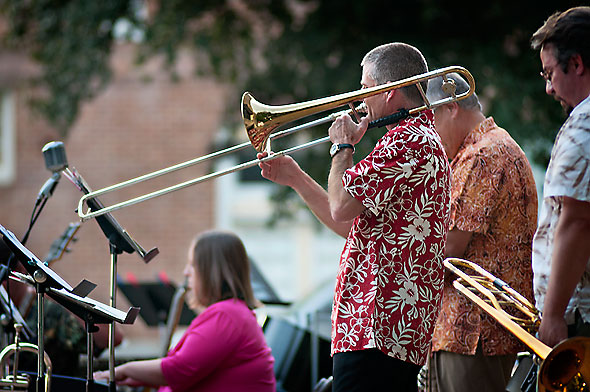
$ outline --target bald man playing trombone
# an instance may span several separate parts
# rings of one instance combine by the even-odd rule
[[[329,129],[332,162],[329,174],[327,191],[315,181],[290,157],[286,156],[260,163],[262,176],[276,183],[293,188],[322,223],[346,239],[339,263],[332,313],[333,392],[346,392],[394,389],[408,391],[417,390],[416,377],[420,367],[426,360],[434,326],[437,319],[443,284],[443,253],[449,222],[450,169],[442,143],[434,128],[433,113],[428,109],[410,116],[396,124],[389,125],[370,154],[354,163],[355,145],[362,140],[369,122],[395,113],[401,109],[410,109],[423,105],[423,100],[415,84],[364,98],[368,114],[358,125],[347,115],[337,118]],[[404,43],[392,43],[377,47],[366,54],[361,63],[362,71],[361,85],[365,88],[405,79],[428,71],[426,61],[418,49]],[[265,157],[267,153],[260,153],[258,159]]]

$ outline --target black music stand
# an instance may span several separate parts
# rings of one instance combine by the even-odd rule
[[[132,307],[126,312],[114,308],[90,298],[78,296],[65,290],[58,290],[51,288],[47,291],[47,295],[73,313],[84,321],[87,335],[87,363],[86,392],[93,392],[95,389],[95,383],[93,377],[93,355],[94,351],[92,333],[97,331],[96,324],[111,324],[115,322],[122,324],[132,324],[135,320],[140,310],[138,307]]]
[[[171,303],[176,290],[175,285],[161,282],[152,282],[134,283],[118,282],[118,286],[128,300],[130,304],[141,308],[139,315],[145,322],[149,326],[160,326],[166,323],[170,309]],[[182,309],[178,325],[189,325],[196,315],[185,303]]]
[[[43,358],[44,348],[44,324],[43,320],[44,308],[44,294],[51,288],[61,290],[61,289],[72,292],[75,289],[48,267],[40,260],[19,241],[14,234],[0,225],[0,231],[6,244],[14,254],[17,259],[29,273],[31,278],[31,283],[35,286],[38,302],[38,340],[37,347],[39,352],[38,359],[36,386],[37,392],[44,392],[44,386],[43,379],[45,372],[45,367]],[[82,282],[81,292],[88,290],[88,285]]]
[[[123,324],[131,324],[135,321],[140,309],[132,306],[127,313],[87,297],[90,292],[97,286],[93,283],[84,280],[74,288],[48,267],[18,241],[12,233],[0,225],[0,230],[6,243],[30,275],[13,273],[20,281],[34,285],[38,294],[38,345],[39,353],[44,353],[43,339],[44,333],[43,317],[44,313],[44,294],[49,296],[85,322],[85,328],[87,335],[87,392],[94,391],[93,368],[93,340],[91,334],[97,331],[96,324],[111,324],[115,322]],[[37,381],[37,392],[43,390],[42,378],[45,372],[41,354],[39,354]]]
[[[147,252],[129,235],[110,213],[95,217],[96,220],[109,242],[111,274],[110,291],[110,306],[116,308],[117,268],[117,261],[118,255],[124,252],[129,253],[137,253],[146,264],[159,253],[158,249],[154,248]],[[109,391],[113,392],[116,391],[114,376],[114,342],[115,338],[114,329],[114,322],[109,323],[109,375],[110,373]],[[75,169],[71,170],[67,168],[62,171],[73,181],[80,191],[86,194],[90,193],[91,189],[83,178]],[[87,199],[87,206],[92,210],[97,210],[104,207],[98,198]]]
[[[261,272],[252,258],[249,258],[250,266],[250,273],[251,283],[253,291],[255,297],[263,303],[269,305],[280,305],[287,306],[292,303],[283,301],[282,301],[276,292],[269,283]]]

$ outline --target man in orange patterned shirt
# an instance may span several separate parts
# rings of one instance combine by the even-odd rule
[[[531,245],[536,226],[538,201],[532,170],[523,151],[504,129],[497,126],[492,117],[485,118],[476,94],[464,100],[435,108],[435,125],[451,163],[452,176],[451,199],[451,221],[444,256],[471,260],[498,277],[532,301],[532,288]],[[455,276],[446,276],[441,309],[433,336],[429,384],[432,390],[444,392],[469,391],[504,391],[510,377],[516,354],[522,347],[518,340],[476,305],[454,289],[451,283]],[[427,97],[432,101],[445,97],[441,87],[442,78],[430,80]],[[449,77],[455,81],[459,93],[467,91],[468,86],[459,75],[453,74]]]

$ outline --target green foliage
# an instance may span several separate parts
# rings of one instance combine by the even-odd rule
[[[545,94],[543,81],[538,75],[540,64],[537,53],[529,47],[530,36],[551,13],[582,4],[578,1],[563,0],[558,3],[549,0],[497,1],[480,4],[463,0],[419,0],[408,2],[386,2],[375,0],[344,2],[340,0],[152,0],[147,3],[156,6],[149,17],[141,17],[144,3],[140,0],[4,0],[0,10],[10,24],[10,43],[29,49],[34,59],[43,65],[45,72],[39,82],[47,89],[47,96],[36,103],[54,125],[65,132],[76,118],[80,104],[94,96],[109,80],[108,56],[114,42],[114,26],[123,19],[144,34],[138,53],[140,62],[156,54],[165,56],[168,66],[173,65],[179,48],[194,48],[200,74],[214,75],[226,83],[233,83],[236,91],[235,101],[228,101],[228,112],[237,113],[240,92],[247,90],[262,102],[273,104],[299,102],[359,88],[361,58],[370,49],[385,42],[404,41],[420,48],[428,60],[431,69],[454,64],[465,66],[475,77],[478,92],[486,112],[528,149],[539,164],[545,165],[554,136],[564,117],[558,104]],[[297,156],[301,165],[324,184],[329,165],[327,147],[309,150]],[[380,131],[371,131],[366,144],[366,150],[380,135]],[[326,126],[311,131],[314,137],[326,135]]]
[[[118,18],[133,18],[129,2],[114,0],[88,1],[68,1],[36,0],[27,1],[5,0],[2,4],[2,13],[10,24],[11,33],[7,38],[6,45],[29,51],[33,59],[43,66],[43,74],[36,83],[46,89],[46,96],[33,100],[33,105],[42,112],[55,127],[64,135],[77,116],[80,104],[84,101],[92,98],[108,81],[111,75],[107,59],[113,43],[113,25]]]
[[[525,146],[530,158],[542,167],[546,166],[554,137],[564,118],[559,104],[545,94],[545,84],[539,76],[540,64],[538,54],[530,48],[529,38],[550,14],[579,4],[563,1],[558,6],[552,1],[498,1],[477,5],[473,2],[441,0],[437,1],[391,2],[372,1],[349,3],[326,0],[317,3],[315,11],[309,14],[305,24],[298,28],[288,26],[273,46],[268,47],[264,56],[268,63],[268,67],[252,75],[246,87],[264,102],[273,103],[297,102],[357,89],[361,71],[359,63],[365,53],[372,48],[385,42],[400,41],[407,42],[420,48],[428,60],[431,69],[455,64],[465,66],[475,76],[477,89],[487,115],[492,115],[498,124],[508,130],[521,145]],[[325,185],[330,163],[326,148],[319,147],[299,154],[296,159],[314,178]],[[296,195],[282,188],[276,191],[277,208],[275,212],[279,217],[289,213],[283,200]],[[356,155],[360,157],[365,155],[382,133],[378,130],[369,131]],[[313,132],[315,137],[326,136],[326,127],[320,127]]]

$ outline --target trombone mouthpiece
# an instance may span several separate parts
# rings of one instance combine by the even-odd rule
[[[443,82],[441,87],[443,92],[449,96],[455,97],[456,95],[456,84],[454,80],[452,79],[448,79],[443,77]]]

